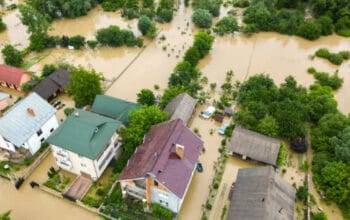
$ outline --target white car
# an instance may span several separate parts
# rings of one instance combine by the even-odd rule
[[[206,110],[201,113],[201,117],[206,118],[204,119],[209,119],[215,112],[215,107],[213,106],[209,106]]]
[[[224,135],[225,134],[225,130],[230,126],[230,123],[226,123],[222,124],[222,125],[218,130],[218,132],[220,135]]]

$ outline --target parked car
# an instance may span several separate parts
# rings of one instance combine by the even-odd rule
[[[218,133],[221,135],[224,135],[226,130],[230,125],[229,123],[226,123],[222,124],[222,126],[218,129]]]
[[[201,117],[206,118],[204,119],[209,119],[215,112],[215,107],[213,106],[209,106],[206,110],[201,113]]]

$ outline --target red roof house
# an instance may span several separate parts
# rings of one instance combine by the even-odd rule
[[[176,119],[171,121],[159,124],[153,127],[144,138],[144,142],[138,148],[122,172],[119,178],[124,195],[127,194],[151,203],[157,203],[177,213],[179,212],[196,167],[203,143],[201,139],[185,126],[184,122],[180,119]]]
[[[30,80],[30,76],[26,71],[19,68],[14,67],[3,64],[0,64],[0,86],[2,86],[19,90],[22,85]]]

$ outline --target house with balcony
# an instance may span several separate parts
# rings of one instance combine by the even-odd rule
[[[49,137],[47,141],[51,146],[53,154],[59,167],[75,174],[84,176],[96,181],[102,174],[112,159],[119,155],[121,143],[118,133],[119,128],[122,126],[122,123],[116,120],[95,113],[77,109],[74,113],[72,113],[56,131]]]
[[[19,68],[14,67],[3,64],[0,64],[0,86],[18,90],[21,90],[21,86],[27,82],[30,81],[31,77],[26,71]]]
[[[26,97],[15,104],[15,105],[8,109],[0,119],[0,148],[13,153],[22,153],[26,156],[35,154],[40,148],[45,141],[58,126],[58,121],[55,115],[56,111],[48,102],[35,93],[31,93]]]
[[[196,169],[198,160],[203,144],[202,140],[188,128],[181,119],[176,119],[171,121],[166,122],[153,126],[145,136],[142,144],[137,149],[120,175],[119,181],[121,186],[123,195],[133,197],[141,200],[145,202],[149,205],[156,203],[171,210],[177,214],[180,210],[183,202]]]

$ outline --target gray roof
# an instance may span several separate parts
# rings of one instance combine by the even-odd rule
[[[283,180],[270,165],[265,167],[240,169],[233,190],[230,207],[227,220],[293,220],[294,216],[295,189]]]
[[[235,153],[240,155],[244,155],[256,161],[263,162],[267,164],[276,165],[276,161],[278,156],[280,145],[280,141],[274,138],[269,137],[256,132],[245,129],[237,125],[233,131],[233,132],[229,149],[230,153]]]
[[[174,98],[171,102],[168,103],[164,110],[171,116],[170,120],[177,119],[181,119],[187,124],[193,113],[197,102],[197,100],[193,98],[186,93],[182,93]]]
[[[32,93],[26,97],[10,108],[0,120],[0,135],[18,147],[22,146],[28,139],[40,129],[45,122],[46,122],[55,114],[56,110],[48,103],[38,95],[36,93]],[[34,116],[29,113],[28,109],[34,111]]]
[[[9,94],[2,92],[0,92],[0,101],[5,99],[9,97]]]

